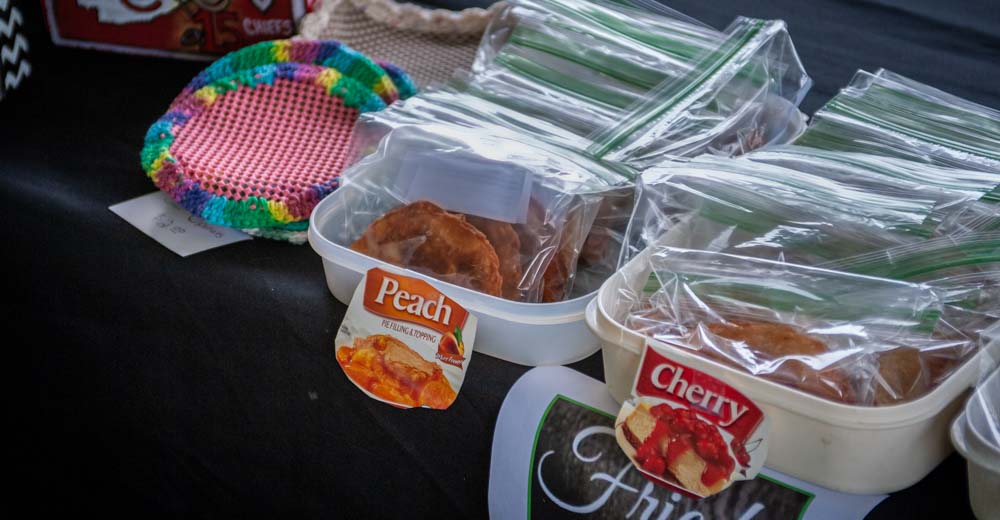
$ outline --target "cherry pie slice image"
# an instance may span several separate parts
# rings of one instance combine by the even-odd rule
[[[767,420],[755,404],[729,385],[692,367],[677,362],[647,344],[633,390],[633,397],[625,402],[619,412],[615,426],[616,440],[624,452],[642,474],[654,482],[696,498],[701,498],[718,493],[735,481],[753,478],[759,470],[766,455]]]
[[[626,450],[627,454],[643,471],[676,482],[681,487],[699,496],[706,496],[719,492],[728,484],[736,463],[723,436],[715,426],[700,420],[689,410],[681,408],[675,409],[666,403],[651,406],[647,403],[640,403],[625,420],[617,424],[616,433],[634,450]]]

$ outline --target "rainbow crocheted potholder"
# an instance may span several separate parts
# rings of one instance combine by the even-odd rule
[[[381,61],[376,62],[336,40],[318,40],[300,39],[296,40],[276,40],[257,43],[232,52],[217,60],[195,77],[181,92],[179,99],[215,81],[259,66],[280,63],[296,63],[317,65],[336,69],[344,75],[369,86],[388,103],[396,99],[406,99],[416,93],[416,87],[408,75],[396,66]]]
[[[357,114],[382,109],[400,96],[392,74],[365,57],[336,42],[280,41],[266,42],[227,55],[198,75],[171,104],[169,111],[148,129],[141,164],[153,182],[182,206],[211,223],[241,228],[276,228],[295,232],[304,224],[314,206],[336,188]]]

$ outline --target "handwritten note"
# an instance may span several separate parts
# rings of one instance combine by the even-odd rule
[[[141,231],[180,256],[184,257],[207,250],[237,242],[253,239],[252,237],[236,229],[209,224],[178,205],[166,194],[158,191],[110,206],[109,209]]]

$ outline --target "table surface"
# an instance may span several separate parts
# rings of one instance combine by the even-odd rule
[[[361,396],[340,371],[330,347],[345,309],[326,289],[320,259],[310,248],[263,240],[244,242],[185,258],[178,257],[108,211],[107,206],[153,190],[140,168],[138,155],[146,129],[203,64],[54,48],[35,32],[32,80],[0,104],[0,214],[6,224],[8,270],[4,308],[9,319],[13,406],[10,450],[17,479],[28,487],[11,502],[34,510],[191,514],[208,516],[261,515],[403,517],[485,517],[491,441],[497,412],[509,387],[528,369],[479,354],[472,363],[458,401],[445,412],[399,411]],[[802,106],[810,114],[849,80],[856,69],[884,67],[989,106],[1000,107],[1000,14],[986,2],[783,0],[745,2],[677,0],[671,6],[720,28],[737,14],[787,20],[799,54],[816,83]],[[969,517],[964,460],[954,455],[920,483],[885,500],[869,518]],[[601,359],[597,354],[571,367],[602,379]]]

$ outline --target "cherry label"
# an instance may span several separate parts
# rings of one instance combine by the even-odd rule
[[[671,350],[676,348],[663,343],[652,343],[645,346],[633,387],[632,398],[624,403],[616,421],[616,437],[622,449],[643,475],[654,482],[694,497],[703,497],[718,493],[736,481],[755,478],[766,457],[768,423],[764,413],[756,404],[730,385],[703,371],[679,361],[680,356],[671,356]]]

